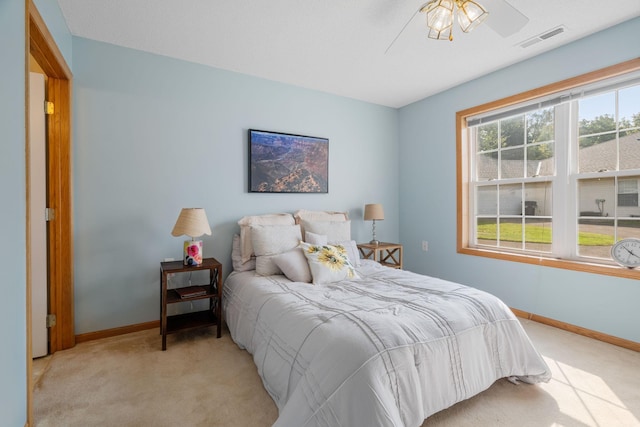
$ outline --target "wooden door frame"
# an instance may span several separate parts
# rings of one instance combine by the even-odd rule
[[[71,100],[72,86],[72,73],[40,14],[32,0],[25,0],[26,18],[25,81],[26,117],[27,219],[27,361],[27,425],[33,425],[32,391],[31,304],[31,280],[29,258],[29,198],[30,191],[29,172],[29,123],[28,110],[29,88],[29,54],[36,60],[48,78],[46,84],[47,100],[54,103],[54,113],[47,116],[47,206],[54,209],[54,218],[47,224],[48,264],[48,312],[56,316],[56,324],[49,329],[49,353],[75,346],[73,278],[72,201],[72,181],[71,134],[72,112]]]

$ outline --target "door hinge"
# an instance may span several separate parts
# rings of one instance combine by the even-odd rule
[[[49,328],[56,326],[56,315],[54,314],[48,314],[46,318],[46,327]]]
[[[45,113],[46,115],[50,115],[54,114],[54,103],[49,101],[45,101],[44,105],[45,107]]]
[[[51,221],[55,219],[55,212],[53,208],[45,208],[45,221]]]

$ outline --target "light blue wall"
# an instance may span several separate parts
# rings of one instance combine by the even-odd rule
[[[74,75],[74,175],[76,334],[158,319],[158,261],[165,257],[180,257],[181,241],[169,234],[181,206],[205,206],[215,234],[205,239],[205,255],[220,258],[228,272],[230,241],[240,215],[303,209],[349,210],[355,240],[369,240],[371,224],[362,222],[362,205],[371,202],[384,203],[387,220],[378,224],[378,238],[405,243],[405,264],[409,269],[471,284],[498,294],[512,306],[639,342],[637,302],[640,298],[640,289],[635,281],[465,256],[455,254],[455,111],[639,56],[636,40],[640,31],[639,19],[427,99],[397,111],[386,108],[71,37],[55,1],[34,0]],[[25,245],[25,229],[24,2],[20,0],[0,1],[0,50],[3,78],[0,82],[0,198],[5,202],[0,213],[0,268],[3,280],[3,297],[0,308],[0,342],[11,343],[0,351],[0,424],[19,427],[26,423],[26,263],[15,250]],[[326,195],[247,194],[246,129],[250,127],[330,137],[330,192]],[[430,240],[430,252],[420,253],[420,240]],[[193,183],[189,170],[195,170],[200,183]]]
[[[294,211],[298,209],[349,210],[354,240],[370,241],[371,225],[362,221],[363,204],[377,202],[384,204],[386,219],[378,224],[377,233],[380,239],[395,241],[399,238],[398,194],[398,137],[397,110],[102,43],[73,37],[74,102],[74,224],[76,333],[84,333],[159,319],[159,262],[166,257],[181,258],[182,238],[171,237],[170,232],[182,207],[204,207],[212,227],[213,236],[204,236],[204,256],[213,256],[224,263],[225,274],[229,272],[232,235],[239,230],[236,223],[244,215]],[[329,194],[256,194],[247,192],[247,132],[249,128],[278,131],[329,138]]]
[[[34,0],[34,3],[38,11],[45,21],[48,29],[53,37],[58,48],[62,54],[68,66],[70,67],[72,63],[72,37],[58,3],[57,0]]]
[[[26,320],[26,225],[25,90],[25,0],[2,0],[0,4],[0,57],[2,61],[2,78],[0,82],[0,198],[2,205],[0,212],[0,262],[2,298],[0,304],[0,340],[3,344],[0,355],[0,426],[23,427],[27,421]],[[60,47],[65,59],[70,63],[71,55],[71,37],[55,0],[35,0],[39,11]]]
[[[23,0],[6,0],[0,2],[0,57],[2,61],[2,76],[0,82],[0,194],[2,205],[0,212],[0,264],[2,297],[0,301],[0,366],[0,424],[4,426],[24,426],[26,419],[26,236],[25,139],[25,4]]]
[[[403,108],[399,111],[400,147],[400,237],[405,249],[405,267],[411,270],[471,285],[491,292],[502,298],[509,306],[626,339],[640,341],[640,311],[636,308],[640,297],[640,285],[638,281],[502,261],[456,253],[456,158],[455,115],[458,111],[598,69],[640,56],[640,19],[635,19],[612,28],[433,96]],[[421,240],[429,240],[429,252],[421,252]]]

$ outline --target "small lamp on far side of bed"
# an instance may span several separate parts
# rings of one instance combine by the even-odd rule
[[[380,243],[376,238],[376,220],[384,220],[384,213],[382,204],[366,204],[364,211],[364,221],[373,220],[372,231],[372,240],[369,242],[376,245]]]
[[[203,259],[203,244],[202,240],[194,240],[194,238],[204,234],[211,235],[211,230],[204,208],[183,208],[180,213],[178,218],[171,233],[174,236],[187,235],[193,239],[184,241],[184,248],[183,261],[184,265],[189,265],[196,266],[201,264]]]

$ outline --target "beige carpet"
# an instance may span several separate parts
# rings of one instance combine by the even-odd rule
[[[244,426],[271,426],[277,417],[277,409],[263,387],[250,355],[236,346],[226,330],[222,338],[216,340],[214,328],[169,335],[167,351],[161,352],[161,338],[157,329],[85,343],[34,362],[34,371],[39,374],[34,391],[34,416],[36,426]],[[522,319],[523,325],[551,368],[554,376],[550,383],[539,385],[514,385],[503,379],[479,395],[436,414],[424,422],[423,427],[534,426],[640,426],[640,353],[627,350]]]

